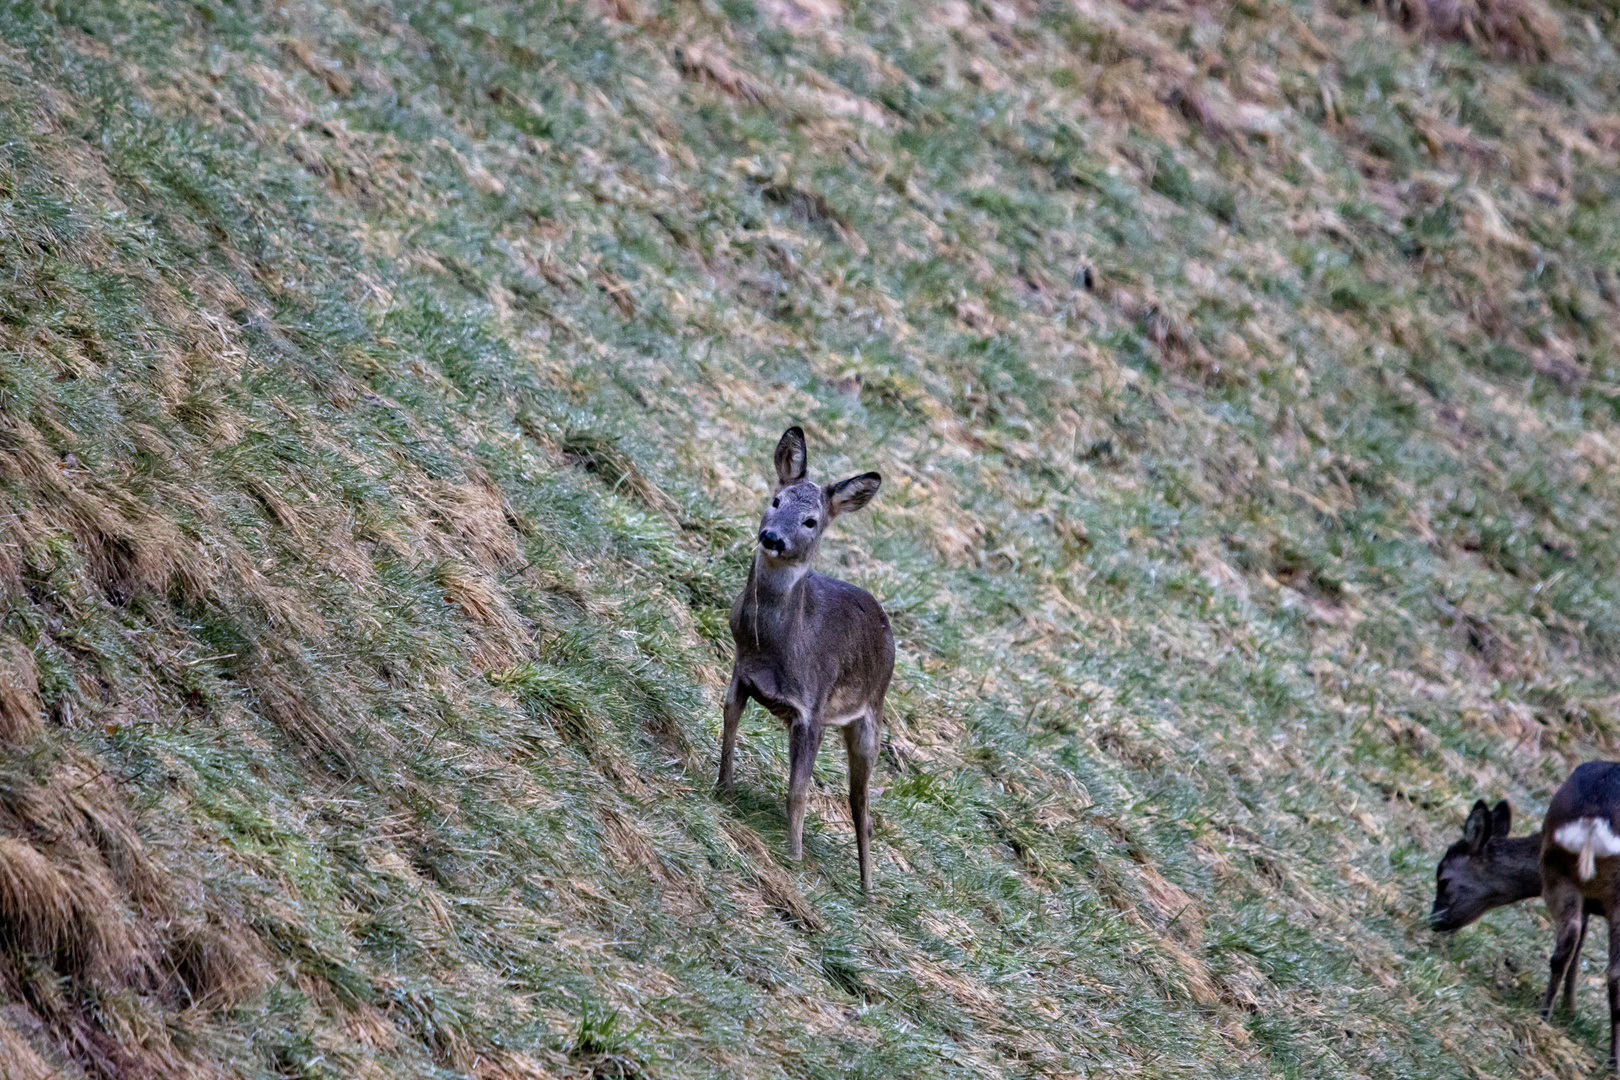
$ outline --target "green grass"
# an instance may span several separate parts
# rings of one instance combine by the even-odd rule
[[[168,2],[0,7],[0,825],[0,1049],[23,1075],[317,1077],[1576,1076],[1603,1058],[1600,940],[1589,947],[1579,1018],[1545,1026],[1533,1016],[1551,940],[1538,904],[1500,912],[1448,940],[1422,929],[1435,862],[1475,797],[1511,797],[1526,829],[1574,762],[1614,753],[1620,726],[1615,326],[1620,256],[1613,14],[1555,6],[1562,44],[1533,63],[1462,42],[1421,41],[1358,6],[1246,4],[1204,13],[1105,6],[849,4],[830,20],[788,4]],[[836,745],[819,762],[803,864],[785,860],[785,734],[758,709],[744,717],[735,796],[713,795],[729,601],[741,584],[776,436],[802,422],[817,477],[881,468],[884,491],[828,540],[823,567],[875,592],[900,643],[876,798],[876,896],[861,898]]]

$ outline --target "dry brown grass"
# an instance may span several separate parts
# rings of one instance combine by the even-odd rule
[[[257,707],[318,759],[351,775],[360,766],[360,760],[344,730],[345,710],[342,705],[316,696],[319,692],[306,673],[302,679],[296,675],[299,665],[295,658],[274,655],[260,649],[244,666],[250,673],[247,677],[257,696]]]
[[[5,932],[14,945],[33,955],[46,956],[56,952],[73,926],[79,899],[63,874],[47,857],[25,841],[7,837],[0,839],[0,920],[4,921]]]
[[[1555,54],[1561,43],[1560,25],[1552,11],[1538,0],[1397,0],[1387,8],[1401,24],[1415,32],[1443,40],[1462,40],[1516,61],[1531,62],[1547,59]]]
[[[726,94],[752,104],[758,104],[765,101],[769,92],[763,83],[734,64],[723,43],[712,39],[679,45],[674,54],[676,62],[685,74],[710,84]]]
[[[173,884],[151,859],[115,787],[98,771],[72,765],[55,770],[44,782],[13,787],[4,807],[4,819],[14,834],[0,842],[0,915],[6,937],[22,952],[73,977],[109,989],[149,985],[160,965],[162,946],[153,921],[163,919],[175,900]],[[46,838],[31,843],[20,835]]]
[[[445,599],[460,608],[471,624],[475,662],[480,669],[495,670],[508,667],[522,659],[529,652],[534,630],[512,606],[504,590],[487,574],[475,570],[463,564],[447,561],[433,569],[433,579],[445,590]]]
[[[38,696],[38,672],[33,653],[13,640],[0,649],[0,744],[25,744],[41,731],[43,708]]]
[[[0,1077],[4,1080],[59,1080],[61,1074],[42,1060],[29,1043],[6,1023],[0,1021]]]
[[[165,931],[167,945],[165,958],[193,1007],[206,1010],[225,1008],[250,998],[264,987],[273,973],[263,957],[262,943],[243,927],[193,919],[174,922]]]

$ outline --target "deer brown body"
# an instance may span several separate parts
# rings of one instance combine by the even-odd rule
[[[1590,762],[1579,766],[1555,793],[1539,834],[1510,839],[1511,809],[1504,800],[1493,811],[1477,801],[1465,825],[1463,840],[1451,846],[1437,869],[1437,894],[1430,921],[1437,930],[1454,932],[1493,908],[1541,894],[1555,929],[1555,946],[1540,1015],[1549,1019],[1561,983],[1565,1007],[1572,1010],[1579,955],[1591,915],[1600,915],[1610,923],[1609,956],[1606,977],[1611,1029],[1609,1063],[1614,1070],[1620,1046],[1620,763]]]
[[[795,426],[782,435],[775,454],[778,486],[760,522],[758,545],[745,588],[733,606],[729,622],[737,654],[724,702],[720,789],[728,792],[733,786],[733,764],[739,718],[751,697],[784,722],[789,731],[789,791],[787,803],[789,856],[800,859],[808,789],[817,753],[827,727],[842,728],[849,761],[849,801],[856,832],[862,890],[871,888],[869,778],[876,761],[883,702],[893,669],[895,645],[887,617],[873,596],[851,584],[816,573],[810,565],[826,526],[835,516],[861,508],[876,494],[882,478],[873,471],[824,487],[808,481],[804,433]]]

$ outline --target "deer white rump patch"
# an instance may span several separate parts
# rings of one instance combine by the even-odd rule
[[[1553,839],[1556,845],[1566,851],[1578,855],[1577,874],[1580,882],[1590,881],[1595,875],[1595,859],[1620,855],[1620,837],[1613,832],[1608,821],[1602,818],[1585,817],[1564,824],[1555,831]]]

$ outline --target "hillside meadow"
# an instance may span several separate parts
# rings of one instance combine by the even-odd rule
[[[1435,864],[1476,797],[1510,798],[1525,832],[1574,763],[1620,753],[1620,9],[1598,0],[663,0],[57,0],[0,6],[0,1073],[11,1078],[362,1078],[1575,1077],[1596,1073],[1607,1050],[1602,933],[1586,949],[1577,1017],[1536,1018],[1552,935],[1536,901],[1446,938],[1426,929]],[[736,794],[714,794],[730,603],[746,575],[778,436],[804,426],[815,478],[881,470],[877,500],[833,527],[820,566],[875,593],[892,618],[899,653],[874,791],[875,895],[861,897],[838,739],[821,754],[801,864],[785,858],[786,734],[757,706],[744,717]]]

